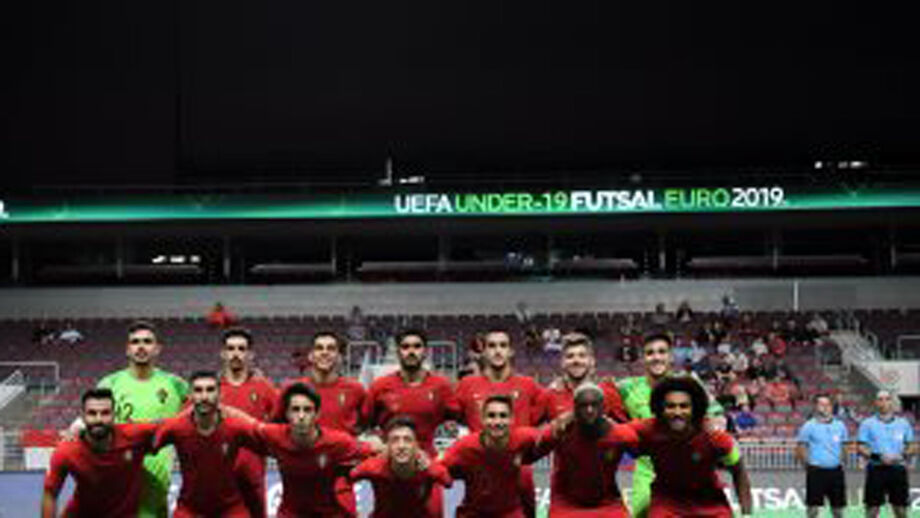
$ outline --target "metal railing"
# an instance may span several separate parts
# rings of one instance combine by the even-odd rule
[[[58,391],[60,384],[60,366],[58,362],[48,361],[0,361],[0,375],[9,372],[21,371],[24,377],[24,385],[27,390],[40,392],[42,395]]]
[[[16,370],[0,383],[0,412],[7,406],[26,391],[25,384],[25,378],[21,370]]]

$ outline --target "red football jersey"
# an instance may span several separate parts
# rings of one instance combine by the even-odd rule
[[[548,388],[542,393],[539,404],[542,419],[551,420],[566,412],[574,410],[574,391],[567,384],[561,388]],[[629,419],[615,383],[605,382],[598,383],[604,394],[605,415],[618,422],[627,422]]]
[[[280,394],[287,387],[295,383],[303,383],[312,387],[320,395],[321,403],[317,423],[325,428],[342,431],[357,436],[361,422],[361,412],[366,396],[366,390],[360,382],[351,378],[343,377],[337,377],[332,383],[319,383],[308,377],[304,377],[285,381]],[[282,418],[285,411],[279,401],[275,417]]]
[[[374,503],[373,518],[440,518],[444,515],[440,498],[432,498],[434,485],[449,486],[453,483],[445,467],[436,461],[432,460],[427,470],[418,472],[410,479],[401,479],[394,474],[386,457],[378,456],[364,461],[351,472],[351,479],[356,480],[366,479],[371,482],[374,493]]]
[[[449,381],[444,377],[428,373],[420,384],[412,385],[405,382],[400,373],[396,372],[379,378],[374,381],[365,400],[363,412],[370,424],[383,426],[393,417],[399,415],[408,415],[415,421],[418,443],[425,451],[434,456],[435,452],[433,442],[436,429],[441,423],[458,415],[459,407]]]
[[[145,454],[152,451],[157,425],[150,423],[114,424],[114,436],[112,446],[107,452],[95,452],[83,439],[61,442],[51,457],[50,466],[44,481],[44,489],[58,495],[69,473],[76,482],[72,498],[66,507],[64,516],[92,516],[117,518],[136,515],[143,481],[143,461]]]
[[[250,376],[244,383],[237,385],[231,383],[225,378],[221,376],[220,385],[221,403],[244,411],[251,416],[261,421],[268,421],[274,414],[274,409],[278,401],[278,393],[271,381],[263,377]]]
[[[639,454],[651,456],[656,476],[652,486],[652,501],[659,497],[705,504],[709,503],[729,505],[724,493],[724,486],[717,473],[719,462],[734,450],[735,444],[730,435],[722,431],[699,431],[690,438],[676,439],[669,432],[666,424],[658,422],[655,418],[632,421],[628,425],[637,431]]]
[[[457,508],[457,517],[500,516],[522,516],[521,501],[518,495],[518,486],[521,469],[524,459],[536,457],[535,452],[548,433],[529,427],[518,427],[512,429],[507,449],[500,451],[487,450],[482,444],[479,432],[468,435],[458,440],[446,453],[442,462],[453,478],[465,480],[465,493],[462,504]]]
[[[624,448],[636,445],[638,438],[634,429],[624,425],[613,425],[604,437],[598,438],[585,437],[576,426],[558,440],[552,441],[555,443],[553,469],[551,477],[551,495],[550,514],[564,516],[568,513],[578,511],[578,516],[619,516],[628,518],[629,514],[621,499],[620,493],[616,480],[616,474]]]
[[[357,463],[373,454],[370,447],[360,443],[348,433],[330,429],[320,428],[320,435],[311,447],[303,447],[292,440],[289,424],[261,424],[256,433],[260,451],[277,459],[284,489],[278,514],[280,518],[310,516],[349,516],[349,512],[337,502],[334,485],[337,472],[348,473]]]
[[[242,506],[242,500],[235,478],[226,474],[232,473],[238,450],[244,445],[253,445],[255,426],[245,421],[231,418],[224,418],[214,431],[206,436],[199,433],[191,416],[183,416],[165,420],[156,434],[155,448],[174,443],[180,462],[182,481],[178,504],[185,511],[193,514],[220,515],[228,510]]]
[[[505,394],[513,397],[513,426],[535,426],[540,418],[540,412],[539,403],[543,390],[532,378],[527,376],[513,375],[503,382],[495,382],[482,375],[464,377],[458,384],[456,395],[464,421],[473,433],[482,430],[481,414],[482,406],[486,398],[495,394]]]

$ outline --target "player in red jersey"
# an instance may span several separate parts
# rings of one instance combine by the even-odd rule
[[[324,406],[318,417],[318,424],[324,427],[342,431],[357,437],[360,430],[362,406],[366,397],[366,392],[362,384],[356,380],[340,375],[345,343],[336,333],[329,331],[321,331],[312,336],[310,351],[308,355],[310,366],[308,375],[285,382],[285,386],[299,382],[312,386],[320,396]],[[285,410],[279,406],[275,417],[282,418]]]
[[[271,381],[262,376],[254,375],[252,365],[254,355],[252,334],[242,327],[233,327],[222,332],[222,348],[220,353],[223,366],[220,382],[220,400],[223,405],[233,407],[260,421],[271,420],[277,400],[277,392]],[[265,459],[248,449],[241,449],[238,454],[234,468],[234,472],[242,497],[253,518],[263,518],[267,515],[265,477]]]
[[[389,420],[398,415],[408,415],[416,423],[418,442],[425,452],[434,457],[436,453],[433,442],[436,430],[442,423],[456,417],[459,411],[459,407],[450,383],[446,378],[429,372],[423,365],[427,354],[427,339],[422,331],[408,330],[400,333],[397,340],[397,351],[400,367],[397,372],[376,379],[371,386],[364,403],[363,414],[371,426],[384,426]]]
[[[174,444],[180,460],[182,476],[182,484],[174,518],[205,516],[224,517],[250,517],[249,512],[241,496],[233,471],[239,447],[254,443],[255,426],[246,420],[222,416],[219,406],[220,395],[218,375],[212,372],[198,371],[191,376],[191,400],[193,404],[191,411],[164,421],[157,432],[154,447],[158,449],[168,444]]]
[[[523,518],[525,514],[518,494],[521,468],[526,459],[536,460],[540,456],[541,442],[550,440],[550,428],[544,432],[530,427],[512,427],[513,400],[510,396],[497,394],[485,399],[482,412],[483,430],[460,438],[446,453],[442,462],[453,478],[465,480],[465,495],[456,513],[457,518],[478,517]]]
[[[432,488],[436,485],[450,487],[452,481],[445,467],[435,460],[431,460],[419,449],[415,431],[415,425],[411,418],[404,416],[397,416],[386,425],[386,454],[366,460],[351,472],[352,479],[357,480],[365,479],[371,482],[374,493],[374,509],[371,518],[441,518],[443,514],[440,499],[432,498]]]
[[[463,419],[472,432],[482,431],[482,403],[490,396],[496,394],[510,394],[514,405],[512,426],[535,426],[540,417],[540,401],[543,390],[531,377],[514,374],[512,363],[514,355],[510,333],[501,329],[492,329],[484,335],[482,375],[464,377],[459,383],[456,394]],[[526,516],[531,517],[535,516],[535,491],[532,468],[525,465],[522,470],[519,491]]]
[[[604,415],[618,422],[629,421],[614,379],[596,380],[596,362],[592,340],[587,333],[578,331],[566,334],[563,339],[561,362],[562,377],[555,381],[542,393],[539,404],[541,416],[545,419],[550,420],[573,410],[573,393],[582,383],[595,382],[604,391]]]
[[[732,511],[717,472],[718,468],[727,468],[732,475],[738,500],[744,515],[750,515],[752,507],[750,482],[738,449],[730,435],[723,431],[707,429],[704,422],[708,404],[708,395],[696,380],[685,377],[669,377],[660,381],[651,392],[651,407],[655,417],[629,423],[637,432],[639,453],[650,455],[656,476],[653,482],[649,518],[665,518],[695,516],[731,518]]]
[[[138,424],[114,424],[114,397],[110,389],[91,389],[82,395],[82,419],[85,426],[78,438],[60,443],[52,454],[50,467],[45,477],[41,514],[43,518],[56,518],[57,498],[68,474],[76,480],[75,492],[65,509],[63,517],[104,517],[118,518],[137,514],[143,478],[143,461],[146,454],[153,451],[153,440],[158,425],[152,423]]]
[[[363,444],[347,433],[318,425],[317,416],[321,411],[321,398],[313,388],[300,382],[286,387],[282,396],[287,422],[283,424],[259,424],[256,433],[256,449],[277,459],[283,485],[282,501],[277,516],[281,518],[339,518],[355,516],[354,503],[344,507],[336,496],[335,481],[342,473],[347,474],[360,461],[374,454],[375,450],[368,444]]]
[[[550,441],[555,453],[551,478],[551,499],[549,513],[550,518],[629,517],[629,513],[622,501],[616,478],[616,473],[624,449],[637,443],[637,433],[629,426],[616,424],[605,415],[605,397],[608,392],[598,385],[591,382],[584,382],[579,385],[574,394],[574,413],[568,412],[557,418],[563,420],[574,417],[574,424],[556,440]]]

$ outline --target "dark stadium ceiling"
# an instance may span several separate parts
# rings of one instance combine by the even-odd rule
[[[47,185],[281,184],[338,182],[374,186],[390,157],[396,176],[424,176],[428,182],[646,181],[664,177],[683,181],[805,174],[812,178],[814,161],[865,160],[872,170],[905,175],[920,163],[918,81],[914,19],[890,6],[863,4],[850,10],[838,3],[810,2],[787,9],[771,3],[719,6],[688,2],[576,2],[520,0],[300,2],[196,1],[122,3],[62,1],[52,11],[28,1],[15,4],[5,61],[9,76],[3,87],[2,183],[8,188]]]

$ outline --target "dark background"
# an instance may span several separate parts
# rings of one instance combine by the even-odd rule
[[[730,176],[735,167],[807,168],[820,159],[866,160],[874,167],[905,168],[920,163],[916,126],[920,121],[913,18],[888,6],[864,4],[852,10],[823,1],[788,9],[767,3],[726,6],[685,2],[406,0],[88,2],[64,0],[50,4],[23,1],[4,8],[9,42],[4,46],[2,186],[9,189],[48,184],[152,184],[242,182],[374,182],[391,156],[398,174],[423,174],[429,179],[523,179],[557,175],[592,176],[634,171],[718,171]]]

